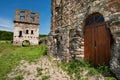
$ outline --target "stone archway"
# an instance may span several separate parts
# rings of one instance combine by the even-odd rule
[[[22,46],[25,47],[30,46],[30,41],[29,40],[25,40],[22,42]]]

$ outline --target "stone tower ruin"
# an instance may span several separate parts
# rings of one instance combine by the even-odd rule
[[[14,32],[13,41],[13,45],[15,45],[22,46],[24,41],[29,41],[30,45],[38,45],[39,37],[39,14],[35,12],[27,10],[19,9],[17,11],[16,9],[14,24]]]

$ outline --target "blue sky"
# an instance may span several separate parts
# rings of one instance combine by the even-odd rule
[[[0,30],[12,31],[13,33],[14,26],[13,22],[16,8],[17,9],[25,9],[34,11],[39,13],[40,15],[40,34],[48,34],[50,31],[50,26],[51,10],[51,0],[0,0]]]

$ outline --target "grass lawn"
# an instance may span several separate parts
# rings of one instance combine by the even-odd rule
[[[24,47],[13,46],[9,41],[0,41],[0,80],[5,80],[7,78],[7,74],[14,68],[18,65],[21,60],[26,60],[30,62],[34,61],[40,57],[46,55],[47,51],[47,47],[44,45],[43,44],[39,46]]]

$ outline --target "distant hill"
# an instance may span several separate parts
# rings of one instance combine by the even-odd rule
[[[5,31],[1,31],[0,29],[0,40],[13,40],[13,32]],[[40,33],[39,38],[43,38],[47,36],[48,35],[42,34],[41,35]]]
[[[41,34],[40,33],[39,38],[43,38],[48,36],[44,34]]]
[[[0,40],[13,40],[13,32],[5,31],[0,31]]]

